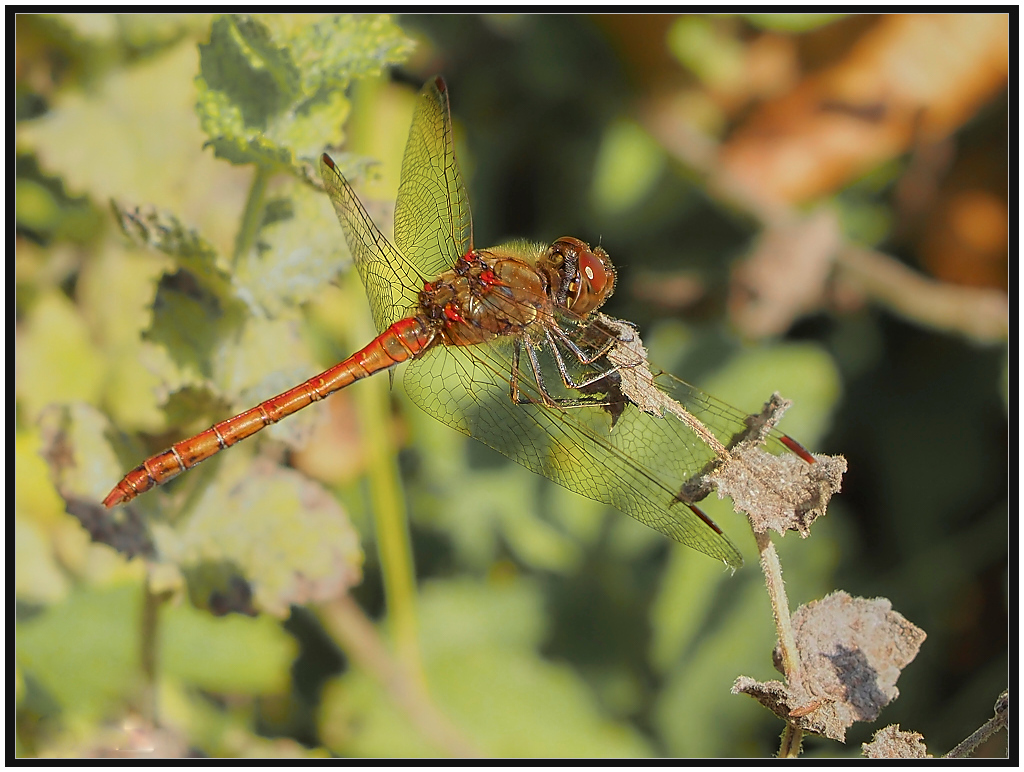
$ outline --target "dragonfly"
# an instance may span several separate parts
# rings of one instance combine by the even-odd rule
[[[394,245],[382,234],[329,154],[320,158],[320,173],[365,289],[378,335],[368,345],[328,370],[287,391],[154,455],[124,476],[103,502],[109,508],[129,501],[289,415],[361,379],[405,363],[403,386],[411,400],[433,417],[574,492],[616,508],[673,539],[733,566],[742,565],[741,553],[712,519],[681,492],[746,430],[748,416],[667,373],[652,376],[652,385],[695,419],[690,423],[641,405],[623,384],[635,366],[647,372],[646,361],[629,362],[623,342],[633,328],[599,312],[615,288],[616,272],[607,252],[574,237],[562,237],[547,245],[516,241],[483,250],[474,246],[469,196],[455,156],[447,85],[438,76],[425,85],[418,97],[402,165],[394,218]],[[810,464],[815,459],[796,441],[774,430],[766,439],[772,453],[794,452]]]

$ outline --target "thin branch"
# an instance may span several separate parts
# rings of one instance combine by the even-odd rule
[[[395,704],[409,719],[422,736],[451,756],[465,758],[479,758],[483,755],[440,711],[430,699],[420,679],[410,673],[409,668],[390,654],[373,624],[350,596],[346,595],[320,607],[320,618],[326,629],[338,642],[354,664],[375,678],[385,689]]]
[[[236,265],[248,252],[254,244],[262,222],[264,211],[267,186],[272,173],[268,167],[257,165],[255,169],[255,174],[251,184],[240,228],[236,236],[232,265]]]
[[[799,724],[792,722],[787,722],[784,729],[778,758],[797,758],[801,750],[803,731]]]
[[[846,244],[836,255],[836,264],[842,271],[842,276],[856,283],[862,291],[893,312],[909,320],[937,329],[960,333],[979,341],[1007,340],[1008,334],[1008,297],[1000,290],[954,285],[935,280],[918,273],[892,258],[877,251]]]
[[[968,758],[983,743],[998,732],[1008,727],[1009,711],[1009,695],[1007,690],[1000,694],[994,707],[994,716],[947,754],[945,758],[955,759]]]
[[[839,278],[855,282],[868,297],[902,317],[925,326],[961,334],[981,342],[998,342],[1008,339],[1008,297],[1000,290],[969,287],[941,282],[914,271],[888,254],[844,242],[831,256]],[[708,192],[724,203],[757,219],[765,229],[791,228],[813,217],[813,212],[805,214],[784,202],[763,196],[728,173],[719,162],[720,145],[716,140],[689,127],[684,119],[674,114],[671,105],[655,105],[647,110],[644,116],[645,125],[673,157],[700,175]]]
[[[760,562],[772,608],[787,685],[791,693],[799,688],[802,676],[799,653],[793,631],[787,596],[785,590],[780,560],[769,533],[755,531],[754,534],[760,556]],[[778,758],[795,758],[799,756],[802,740],[802,729],[797,722],[788,720],[784,728]]]
[[[760,533],[754,532],[760,556],[760,564],[765,577],[765,581],[772,608],[787,683],[791,688],[800,683],[801,678],[799,654],[792,627],[790,613],[782,575],[781,564],[773,543],[768,533]]]
[[[160,612],[172,595],[170,591],[153,593],[150,583],[151,577],[148,573],[143,584],[142,613],[140,628],[140,662],[143,678],[143,695],[140,714],[150,727],[158,727],[160,723],[159,719],[157,686],[159,678],[159,630]]]

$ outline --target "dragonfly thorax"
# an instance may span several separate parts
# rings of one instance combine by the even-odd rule
[[[485,342],[498,336],[520,334],[544,316],[550,316],[551,301],[545,278],[531,262],[496,250],[472,251],[458,261],[454,267],[426,284],[420,294],[421,313],[447,342],[456,345],[473,345]]]
[[[476,345],[500,336],[527,333],[532,325],[550,323],[557,309],[567,309],[582,319],[601,307],[614,291],[615,271],[607,253],[599,247],[592,249],[584,241],[571,237],[562,237],[546,248],[517,242],[492,249],[472,250],[457,261],[454,266],[423,286],[420,296],[420,315],[443,340],[453,345]]]

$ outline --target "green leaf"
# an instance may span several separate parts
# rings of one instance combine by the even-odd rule
[[[235,615],[215,618],[186,604],[163,608],[161,616],[160,652],[163,672],[202,689],[230,694],[279,694],[286,691],[290,683],[289,668],[297,653],[296,640],[284,631],[276,620],[269,616],[253,619]]]
[[[286,317],[273,320],[250,316],[234,335],[218,342],[212,355],[212,387],[228,404],[229,410],[240,411],[287,390],[313,376],[321,368],[313,360],[293,313]],[[302,412],[264,430],[264,436],[287,442],[294,446],[310,431],[314,422],[322,419],[322,407],[312,406]],[[223,413],[215,418],[220,421],[227,416]]]
[[[211,137],[207,144],[213,148],[216,156],[237,165],[253,163],[278,171],[290,169],[296,163],[291,148],[284,147],[268,138],[264,133],[267,128],[265,123],[257,128],[249,125],[242,109],[229,95],[209,87],[202,77],[196,77],[196,83],[199,93],[196,109],[203,131]]]
[[[655,141],[634,122],[620,121],[610,126],[605,132],[595,164],[591,197],[598,212],[609,216],[626,212],[641,202],[650,190],[665,166],[665,153]]]
[[[28,418],[34,420],[49,403],[80,401],[96,404],[99,400],[103,375],[103,361],[79,310],[59,291],[47,291],[36,303],[25,320],[16,351],[15,385],[18,398]]]
[[[102,403],[116,424],[125,429],[140,430],[156,434],[166,430],[167,422],[156,401],[166,398],[166,390],[181,387],[175,380],[175,368],[164,350],[141,339],[141,331],[151,324],[153,297],[161,277],[171,264],[171,260],[147,250],[143,251],[121,243],[104,243],[99,253],[83,264],[76,285],[76,298],[80,313],[88,322],[94,340],[99,342],[105,368]]]
[[[75,716],[91,719],[117,709],[139,685],[141,674],[139,658],[139,617],[142,607],[140,585],[132,584],[101,588],[77,588],[62,602],[49,607],[41,615],[16,625],[16,654],[19,665],[50,694],[63,711]]]
[[[34,151],[45,174],[59,174],[70,197],[85,193],[100,203],[112,199],[152,202],[175,211],[183,219],[193,221],[215,244],[225,225],[224,212],[238,206],[237,182],[226,184],[230,169],[202,152],[203,135],[199,132],[193,109],[196,97],[192,79],[195,72],[195,48],[191,45],[180,45],[174,50],[107,77],[91,91],[64,91],[55,101],[51,111],[32,122],[18,125],[18,148]],[[209,192],[223,188],[224,193],[212,197]]]
[[[669,29],[666,42],[668,49],[675,58],[712,88],[730,84],[741,78],[744,65],[744,51],[741,42],[716,24],[714,19],[708,16],[683,16],[676,19]]]
[[[67,28],[74,37],[82,41],[88,41],[96,45],[110,45],[114,43],[118,28],[116,15],[111,13],[65,13],[51,17],[51,22]]]
[[[112,206],[122,228],[137,242],[152,247],[172,257],[180,270],[166,273],[157,285],[150,326],[143,332],[146,340],[165,349],[177,370],[168,386],[179,392],[183,386],[210,390],[229,405],[258,401],[275,395],[310,375],[308,351],[297,338],[295,307],[311,298],[337,271],[336,241],[327,235],[336,225],[317,192],[297,182],[290,186],[302,208],[302,224],[293,217],[294,199],[282,199],[266,211],[272,221],[267,234],[271,239],[284,233],[287,240],[275,245],[262,242],[263,250],[250,252],[232,272],[212,245],[172,215],[149,207],[129,209],[113,201]],[[311,244],[303,235],[318,216],[323,226],[313,231],[322,235]],[[196,391],[189,400],[195,406]],[[267,356],[270,351],[280,352],[274,357]]]
[[[234,15],[221,17],[213,23],[209,44],[200,46],[200,75],[195,79],[200,94],[196,108],[216,155],[235,163],[256,163],[271,169],[302,171],[297,159],[313,160],[324,146],[341,142],[340,128],[350,109],[344,91],[351,79],[378,73],[387,65],[402,61],[410,52],[410,44],[387,17],[370,15],[330,17],[312,22],[309,16],[270,15],[253,17]]]
[[[421,600],[422,623],[421,635],[425,649],[437,654],[477,649],[532,650],[541,645],[545,631],[542,598],[537,586],[526,580],[484,583],[470,578],[457,580],[428,582],[422,589]]]
[[[210,586],[211,571],[223,577],[236,576],[250,586],[254,607],[280,617],[287,616],[291,604],[322,601],[339,596],[361,581],[362,554],[359,538],[341,507],[319,486],[298,473],[263,462],[254,462],[243,454],[227,454],[220,465],[213,483],[204,488],[185,521],[175,524],[175,531],[163,530],[156,535],[160,558],[181,567],[188,579],[196,584],[190,588],[193,599],[200,604],[208,603],[211,590],[223,590],[223,586]]]
[[[638,757],[652,752],[634,728],[601,715],[595,696],[571,667],[542,660],[535,651],[542,632],[542,602],[536,587],[523,581],[487,584],[467,580],[453,582],[437,581],[425,586],[420,605],[423,652],[431,695],[442,712],[468,740],[488,755],[500,757]],[[361,756],[434,756],[443,751],[415,731],[406,717],[363,673],[355,670],[332,684],[326,689],[320,730],[326,745],[337,753]]]
[[[142,603],[141,585],[134,583],[102,587],[78,587],[65,601],[46,608],[41,614],[17,625],[16,658],[31,682],[40,685],[59,706],[69,721],[95,720],[109,713],[118,713],[141,685],[142,672],[139,658]],[[159,613],[160,654],[163,673],[204,689],[235,694],[264,694],[285,692],[290,681],[289,667],[296,653],[295,641],[270,617],[255,620],[240,618],[213,619],[187,607],[163,607]]]
[[[811,31],[827,25],[845,17],[847,14],[821,13],[780,13],[776,14],[742,14],[743,18],[755,26],[763,29],[784,32],[798,33]]]
[[[291,149],[267,137],[273,123],[288,112],[301,97],[299,75],[288,50],[274,44],[266,27],[248,17],[229,15],[218,18],[212,25],[209,44],[200,45],[200,74],[195,80],[199,95],[196,107],[202,129],[210,138],[209,143],[217,156],[236,164],[254,163],[271,169],[282,170],[291,169],[295,160]]]
[[[196,230],[185,226],[174,214],[149,205],[129,207],[111,199],[111,209],[123,233],[138,245],[155,249],[174,258],[177,265],[187,270],[198,283],[216,296],[225,299],[233,295],[232,280],[227,263],[207,240],[203,239]]]
[[[840,397],[840,377],[832,358],[815,344],[780,344],[749,350],[734,358],[703,384],[706,391],[743,410],[754,414],[775,390],[794,403],[783,419],[779,430],[798,439],[812,450],[828,429],[830,414]]]
[[[226,343],[237,336],[246,323],[245,308],[241,303],[223,294],[219,295],[200,285],[188,270],[165,275],[160,281],[154,301],[152,323],[144,334],[145,339],[166,349],[187,383],[204,384],[214,379],[214,359]]]
[[[734,596],[728,615],[720,620],[720,624],[685,650],[686,656],[677,660],[660,695],[654,714],[655,725],[671,756],[708,758],[763,755],[764,751],[749,739],[755,736],[763,709],[747,697],[746,701],[729,693],[735,678],[743,672],[741,663],[762,662],[764,667],[754,675],[767,676],[771,674],[770,653],[775,641],[771,615],[758,574],[733,577],[742,587],[733,587],[740,595]],[[741,744],[737,738],[742,738],[747,744]]]
[[[174,44],[187,34],[205,34],[209,27],[209,14],[188,14],[182,13],[166,14],[122,13],[115,16],[121,37],[125,44],[134,49],[139,49],[150,55],[155,49]]]
[[[673,545],[667,569],[650,612],[652,636],[650,660],[661,673],[670,670],[680,656],[694,644],[703,630],[707,629],[717,596],[716,585],[729,575],[718,565],[695,557],[692,551],[680,545]]]
[[[323,90],[343,89],[354,78],[377,74],[386,66],[401,63],[412,53],[413,44],[391,20],[388,15],[359,14],[334,16],[308,26],[282,27],[282,36],[286,38],[302,70],[305,93],[313,94]]]
[[[14,459],[18,475],[13,497],[15,514],[22,516],[31,521],[49,526],[62,520],[64,511],[63,502],[53,489],[48,467],[41,454],[42,442],[38,432],[33,429],[26,430],[19,427],[14,436]]]
[[[16,182],[15,195],[15,214],[17,222],[22,226],[38,232],[56,229],[64,213],[53,195],[47,188],[35,181],[30,179],[19,178]]]
[[[349,264],[343,234],[326,195],[310,186],[294,181],[285,187],[283,197],[270,200],[265,207],[258,248],[239,258],[233,276],[239,295],[246,299],[262,313],[273,317],[281,315],[286,308],[297,306],[310,301]]]
[[[225,106],[231,106],[221,116],[223,123],[222,130],[236,136],[248,131],[265,132],[272,119],[288,110],[301,96],[299,73],[288,50],[275,44],[265,26],[249,17],[238,15],[225,15],[215,20],[211,28],[209,44],[200,45],[200,76],[197,80],[201,93],[213,98],[212,104],[222,108],[204,111],[203,115],[212,118],[222,112]],[[204,130],[214,138],[218,135],[204,122]]]
[[[321,747],[307,748],[295,741],[281,736],[268,737],[257,734],[252,715],[248,711],[235,709],[223,710],[203,692],[169,681],[161,684],[161,716],[169,726],[188,727],[182,733],[189,738],[189,747],[198,749],[209,758],[247,758],[266,759],[289,758],[325,758],[330,754]],[[272,703],[277,695],[270,695]],[[266,731],[265,725],[259,728]]]
[[[595,705],[595,698],[581,678],[568,666],[545,662],[536,656],[519,653],[508,654],[492,650],[477,650],[439,658],[429,665],[428,674],[440,704],[446,707],[451,718],[491,755],[498,757],[624,758],[649,756],[651,751],[639,734],[629,725],[613,721],[601,715]]]
[[[618,511],[580,496],[542,478],[474,440],[458,434],[409,403],[401,390],[396,388],[406,407],[403,413],[413,436],[412,446],[421,467],[417,476],[411,481],[409,495],[415,499],[409,509],[418,524],[445,531],[464,562],[482,569],[500,556],[503,549],[510,549],[518,560],[531,567],[561,573],[573,573],[584,560],[584,545],[592,544],[599,535],[607,517],[628,519]],[[637,529],[657,534],[640,524]]]
[[[279,122],[271,131],[273,137],[282,144],[290,148],[298,158],[311,160],[317,158],[325,146],[341,143],[343,137],[341,129],[349,115],[352,106],[342,89],[323,93],[301,105],[290,115],[288,120]]]
[[[33,524],[16,515],[14,521],[14,549],[17,556],[14,568],[14,590],[18,600],[39,603],[53,603],[65,597],[69,587],[69,583],[56,561],[46,534]]]

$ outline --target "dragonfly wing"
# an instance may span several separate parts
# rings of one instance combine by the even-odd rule
[[[418,305],[418,288],[422,286],[423,280],[412,266],[378,229],[356,196],[352,188],[331,159],[324,154],[320,163],[321,176],[341,224],[356,267],[365,288],[376,328],[381,332],[395,322],[410,315]]]
[[[654,382],[659,389],[684,408],[710,430],[725,447],[732,448],[738,440],[750,434],[750,428],[747,422],[752,416],[710,395],[698,388],[667,373],[660,373],[655,378]],[[784,435],[776,429],[772,429],[764,438],[762,445],[765,450],[775,455],[793,452],[779,439]]]
[[[519,388],[523,395],[537,401],[518,405],[510,399],[509,377],[514,355],[515,339],[508,337],[473,347],[438,347],[409,365],[404,375],[406,393],[425,411],[442,422],[494,448],[511,459],[577,493],[612,506],[677,541],[736,567],[743,563],[741,554],[728,539],[675,499],[689,469],[700,469],[714,453],[676,420],[657,418],[626,404],[613,427],[610,413],[600,406],[548,407],[540,403],[540,388],[524,353],[519,364]],[[550,395],[552,380],[560,384],[550,351],[542,347],[538,353],[552,361],[540,361],[544,383]]]
[[[403,160],[395,213],[395,243],[422,274],[430,279],[451,267],[472,247],[472,221],[468,195],[455,156],[447,88],[442,78],[436,77],[426,84],[419,95]]]

